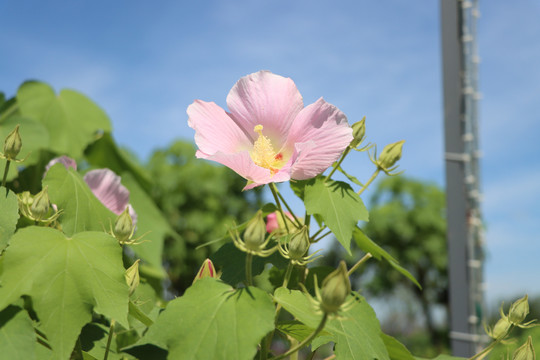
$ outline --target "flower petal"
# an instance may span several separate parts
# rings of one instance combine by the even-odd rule
[[[244,151],[236,154],[225,154],[219,152],[211,156],[207,157],[208,160],[212,160],[222,164],[230,168],[246,179],[250,182],[244,189],[245,190],[249,189],[272,182],[281,182],[289,180],[290,178],[289,172],[290,170],[289,166],[285,166],[272,176],[270,170],[256,165],[251,158],[248,151]]]
[[[45,167],[45,172],[43,176],[45,176],[48,171],[51,167],[57,163],[62,163],[66,169],[72,168],[77,171],[77,164],[75,160],[69,157],[64,155],[56,158],[54,158],[48,162],[48,163]]]
[[[301,180],[311,178],[325,171],[332,163],[338,159],[341,154],[353,139],[352,132],[352,128],[348,125],[346,116],[336,107],[320,98],[319,100],[303,109],[298,115],[291,127],[287,141],[290,147],[293,143],[295,148],[300,154],[292,166],[291,171],[291,178]]]
[[[92,170],[85,174],[84,179],[96,197],[110,210],[119,216],[124,211],[129,201],[129,191],[121,183],[119,176],[109,169],[100,169],[96,170]]]
[[[268,71],[260,71],[241,78],[233,87],[227,97],[227,104],[232,116],[239,126],[255,140],[257,136],[253,129],[257,125],[263,125],[263,134],[271,140],[276,148],[280,148],[287,136],[290,127],[297,114],[303,109],[303,100],[292,79],[276,75]]]
[[[252,146],[251,140],[223,109],[213,102],[205,102],[200,100],[195,100],[187,109],[188,118],[188,125],[196,131],[195,137],[195,141],[199,148],[200,152],[207,156],[220,152],[227,154],[245,150]],[[206,157],[201,155],[200,157]]]

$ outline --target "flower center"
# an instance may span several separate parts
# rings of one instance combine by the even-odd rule
[[[273,148],[271,141],[267,137],[262,134],[263,126],[261,125],[256,125],[253,130],[260,135],[254,143],[253,148],[251,153],[251,157],[255,164],[259,166],[270,170],[272,175],[278,172],[283,165],[283,154],[280,152],[276,153]]]

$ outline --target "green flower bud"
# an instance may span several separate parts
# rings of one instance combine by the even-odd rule
[[[501,339],[505,337],[507,335],[511,325],[506,318],[502,318],[497,321],[497,322],[493,328],[493,329],[488,335],[494,339]]]
[[[48,186],[45,186],[40,193],[35,196],[32,203],[30,207],[30,211],[32,215],[36,220],[40,220],[45,217],[49,210],[50,206],[49,198],[48,193]]]
[[[402,140],[385,146],[382,152],[379,157],[378,161],[379,167],[385,170],[388,170],[393,167],[396,163],[401,158],[402,154],[402,148],[405,141],[406,140]]]
[[[135,290],[138,286],[140,282],[139,269],[138,271],[140,259],[137,259],[133,264],[133,265],[128,268],[125,273],[125,278],[126,282],[129,287],[129,295],[131,296]]]
[[[246,248],[253,251],[257,251],[261,250],[261,246],[264,246],[266,234],[266,225],[263,218],[262,212],[260,209],[248,223],[243,238]]]
[[[366,128],[365,130],[365,116],[363,119],[357,122],[352,125],[353,133],[353,137],[354,137],[351,143],[350,142],[350,146],[354,148],[361,144],[362,141],[364,140]]]
[[[9,160],[14,160],[19,153],[21,149],[22,145],[22,141],[19,132],[19,125],[17,125],[13,131],[9,133],[5,140],[3,151],[5,157]]]
[[[129,207],[125,207],[127,208],[118,217],[115,222],[114,235],[119,242],[119,243],[123,244],[129,240],[133,234],[134,228],[132,219],[129,213]]]
[[[341,306],[345,301],[351,291],[351,286],[346,265],[344,261],[341,261],[338,268],[327,276],[322,283],[321,294],[321,309],[327,313],[334,313],[338,312]]]
[[[524,343],[523,345],[514,351],[513,355],[512,360],[535,360],[536,358],[531,336],[529,336],[525,344]]]
[[[288,247],[288,254],[290,259],[295,260],[301,260],[304,256],[308,250],[310,246],[310,242],[309,238],[308,227],[304,225],[303,227],[292,235]]]
[[[526,317],[529,313],[528,295],[525,295],[524,297],[517,300],[512,304],[509,310],[508,316],[508,320],[514,325],[521,324]]]
[[[206,259],[203,263],[195,278],[194,279],[193,283],[203,278],[208,277],[215,278],[219,278],[217,274],[214,266],[211,260],[210,259]]]

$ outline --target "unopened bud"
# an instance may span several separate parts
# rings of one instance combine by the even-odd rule
[[[514,325],[521,324],[526,317],[529,313],[528,295],[525,295],[524,297],[517,300],[512,304],[509,310],[508,316],[508,320]]]
[[[290,259],[294,260],[298,260],[302,259],[308,250],[310,246],[308,227],[304,225],[303,227],[292,235],[288,247],[289,255]]]
[[[49,198],[48,193],[48,186],[45,186],[40,193],[35,196],[31,205],[30,210],[32,215],[36,220],[40,220],[45,217],[49,210],[50,206]]]
[[[327,313],[334,313],[338,312],[341,306],[345,301],[351,291],[351,286],[345,262],[341,261],[338,268],[327,276],[322,283],[321,294],[321,309]]]
[[[243,239],[247,249],[255,251],[261,250],[261,246],[264,244],[266,235],[266,225],[263,219],[262,211],[260,209],[255,215],[249,222],[244,233]]]
[[[497,322],[493,328],[493,329],[488,335],[494,339],[501,339],[505,337],[507,335],[511,325],[506,318],[502,318],[497,321]]]
[[[131,296],[140,283],[139,269],[139,265],[140,259],[137,259],[133,264],[133,265],[128,268],[125,273],[125,278],[126,282],[129,287],[129,295]]]
[[[133,234],[134,228],[132,219],[129,213],[129,207],[128,206],[118,217],[115,223],[114,235],[118,241],[122,244],[126,242],[130,239]]]
[[[523,344],[523,345],[514,351],[513,355],[512,360],[536,360],[534,346],[533,348],[532,340],[531,336],[529,336],[525,344]]]
[[[394,166],[401,157],[402,155],[402,148],[405,141],[406,140],[402,140],[385,146],[383,150],[378,159],[379,165],[382,169],[387,170]]]
[[[193,281],[193,283],[205,277],[218,278],[215,268],[211,260],[210,259],[206,259],[203,263],[201,267]]]
[[[365,116],[363,119],[357,122],[352,125],[353,133],[353,139],[350,145],[352,148],[356,148],[364,140],[366,128],[365,130]]]
[[[21,149],[22,145],[22,141],[19,132],[19,125],[17,125],[13,131],[9,133],[5,140],[3,151],[5,157],[9,160],[14,160],[19,153]]]

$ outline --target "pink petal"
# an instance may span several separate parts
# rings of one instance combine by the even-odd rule
[[[121,184],[120,177],[115,174],[114,172],[109,169],[90,170],[84,177],[84,179],[96,197],[110,210],[119,216],[124,211],[129,201],[129,191]]]
[[[290,127],[297,114],[303,109],[303,100],[294,83],[290,78],[285,78],[267,71],[260,71],[241,78],[233,87],[227,97],[227,104],[233,118],[244,131],[254,139],[258,136],[253,132],[256,125],[263,125],[263,134],[271,140],[276,148],[280,148],[287,136]]]
[[[300,154],[291,168],[291,178],[301,180],[311,178],[323,172],[337,160],[341,154],[353,139],[352,132],[352,128],[348,125],[346,116],[337,108],[320,98],[319,100],[303,109],[298,115],[290,129],[289,136],[287,140],[287,144],[295,144],[295,148]]]
[[[267,215],[266,228],[266,232],[271,233],[276,230],[280,228],[280,224],[278,219],[278,215],[280,218],[281,216],[278,212],[278,210]],[[294,221],[294,217],[291,213],[287,211],[283,213],[288,217],[293,221]]]
[[[217,153],[211,156],[207,157],[208,160],[212,160],[222,164],[230,168],[246,179],[252,182],[243,189],[246,190],[272,182],[282,182],[290,179],[289,166],[285,166],[272,176],[270,170],[256,165],[251,158],[248,151],[244,151],[236,154],[231,154]]]
[[[188,122],[189,126],[195,130],[195,141],[202,153],[199,157],[204,157],[215,154],[216,152],[229,153],[233,153],[251,148],[252,144],[251,140],[238,126],[221,107],[212,102],[205,102],[200,100],[196,100],[187,108],[187,113],[189,117]]]

